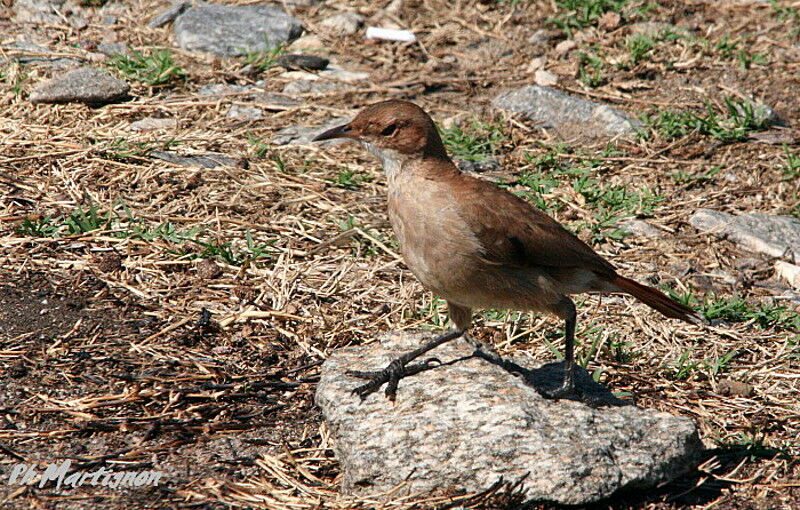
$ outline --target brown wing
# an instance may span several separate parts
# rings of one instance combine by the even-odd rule
[[[614,275],[616,271],[612,265],[596,253],[589,246],[544,213],[519,197],[499,188],[488,182],[465,176],[460,182],[459,196],[462,206],[471,210],[465,215],[472,231],[482,246],[481,256],[489,263],[523,267],[529,266],[560,267],[583,267],[605,275]]]

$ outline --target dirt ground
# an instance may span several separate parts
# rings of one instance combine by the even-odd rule
[[[278,65],[254,69],[246,57],[222,59],[176,49],[171,27],[148,29],[145,22],[169,5],[167,1],[126,1],[113,28],[100,24],[100,2],[87,2],[88,26],[17,24],[10,2],[0,3],[1,55],[15,56],[6,45],[24,39],[83,62],[99,42],[113,39],[143,52],[167,47],[186,76],[155,86],[132,79],[132,100],[102,107],[30,104],[27,94],[56,71],[40,63],[1,60],[0,131],[0,507],[21,508],[518,508],[522,498],[503,487],[485,494],[356,501],[338,494],[339,467],[313,397],[320,365],[335,348],[372,341],[383,330],[445,328],[446,307],[418,284],[401,262],[385,213],[385,179],[375,161],[356,147],[272,146],[270,137],[289,125],[317,126],[378,100],[401,97],[421,104],[443,126],[450,149],[501,162],[483,175],[546,207],[627,275],[682,295],[713,320],[705,330],[656,317],[645,306],[619,296],[579,298],[578,357],[602,382],[641,406],[695,419],[707,450],[698,470],[655,491],[625,493],[597,508],[800,509],[800,295],[774,274],[773,261],[693,229],[687,220],[697,208],[800,216],[800,1],[589,1],[613,12],[585,23],[562,2],[407,0],[396,10],[366,23],[414,29],[419,43],[387,43],[327,34],[318,22],[343,10],[375,17],[389,2],[329,2],[291,10],[326,46],[322,53],[346,69],[370,72],[369,80],[319,94],[301,94],[299,103],[250,122],[225,117],[230,104],[247,100],[198,96],[201,85],[265,83],[266,90],[279,93],[291,80]],[[734,138],[695,126],[682,135],[669,135],[686,120],[645,123],[642,135],[608,144],[581,131],[554,131],[493,111],[489,102],[503,90],[530,84],[541,66],[558,78],[557,88],[653,119],[670,110],[725,117],[726,101],[757,100],[772,107],[780,120],[777,126],[748,126]],[[123,490],[85,486],[71,490],[7,484],[11,468],[19,462],[44,465],[65,458],[79,469],[156,470],[166,473],[159,487]],[[560,345],[560,323],[549,317],[488,310],[477,317],[475,334],[505,353],[523,352],[550,360]],[[208,169],[173,165],[149,156],[165,147],[183,154],[219,152],[240,163]],[[624,217],[641,218],[662,231],[656,238],[620,234],[613,225]],[[148,132],[129,132],[127,124],[145,117],[176,119],[176,127]],[[638,26],[663,23],[648,42],[634,35]]]

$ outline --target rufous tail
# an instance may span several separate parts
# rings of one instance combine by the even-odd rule
[[[675,301],[657,289],[641,284],[631,279],[616,275],[610,282],[622,291],[631,295],[650,307],[658,311],[665,316],[671,318],[679,319],[692,324],[701,325],[707,323],[700,314],[688,307]]]

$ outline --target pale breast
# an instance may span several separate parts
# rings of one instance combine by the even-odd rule
[[[401,252],[407,265],[424,286],[446,299],[454,298],[474,281],[477,258],[480,248],[478,241],[461,218],[449,189],[441,183],[419,178],[407,178],[390,188],[388,201],[390,221],[401,248]]]

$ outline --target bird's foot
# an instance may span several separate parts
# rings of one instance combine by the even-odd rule
[[[563,399],[577,401],[585,404],[591,407],[599,407],[610,404],[595,392],[587,391],[575,385],[574,377],[567,376],[563,384],[559,387],[553,390],[547,389],[540,389],[539,391],[546,399],[559,400]]]
[[[368,382],[354,389],[352,393],[358,395],[362,401],[366,399],[366,397],[375,392],[385,383],[387,384],[385,391],[386,396],[391,402],[395,400],[399,380],[405,377],[411,376],[428,369],[441,362],[435,358],[431,358],[421,363],[411,364],[407,364],[401,359],[395,359],[383,369],[378,371],[360,371],[348,370],[345,374],[355,377],[368,380]]]

